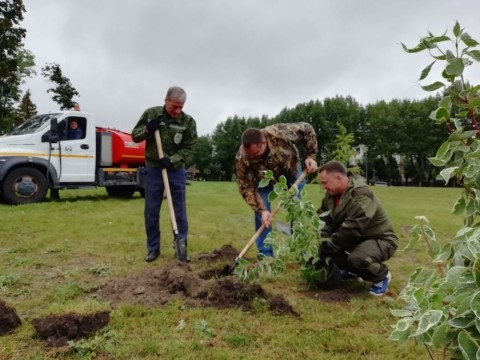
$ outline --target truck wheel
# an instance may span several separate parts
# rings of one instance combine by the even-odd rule
[[[106,190],[109,195],[109,196],[123,198],[131,198],[135,192],[135,188],[132,186],[106,186]]]
[[[44,175],[40,171],[33,168],[18,168],[9,173],[5,178],[2,185],[2,195],[6,202],[14,205],[35,203],[37,202],[41,202],[45,199],[48,189],[47,181]]]

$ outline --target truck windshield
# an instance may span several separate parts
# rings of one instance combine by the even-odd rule
[[[30,118],[18,126],[14,128],[11,132],[5,135],[19,135],[32,134],[36,132],[42,125],[54,118],[58,117],[59,113],[53,113],[49,114],[38,115]]]

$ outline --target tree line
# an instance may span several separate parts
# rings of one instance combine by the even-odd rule
[[[248,127],[262,128],[271,124],[284,123],[307,122],[313,126],[317,134],[318,150],[317,162],[321,164],[335,157],[336,138],[341,128],[353,136],[352,148],[358,152],[352,160],[356,162],[370,182],[383,181],[393,185],[404,185],[427,186],[434,184],[438,170],[430,164],[428,158],[433,157],[448,132],[446,128],[437,124],[429,118],[432,109],[436,108],[440,97],[434,96],[419,100],[405,100],[380,101],[362,106],[352,97],[337,96],[322,100],[314,100],[299,104],[293,108],[284,108],[277,116],[245,117],[234,116],[217,125],[212,134],[200,137],[190,162],[200,172],[203,179],[220,181],[233,179],[235,175],[234,162],[241,140],[241,133]]]

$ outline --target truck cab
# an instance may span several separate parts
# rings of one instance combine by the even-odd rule
[[[142,181],[139,170],[144,165],[144,144],[133,144],[130,134],[112,129],[96,127],[94,115],[73,110],[55,113],[37,115],[29,119],[4,136],[0,136],[0,193],[4,201],[11,204],[23,204],[43,201],[49,189],[75,189],[96,186],[106,186],[109,195],[132,195],[135,190],[142,190]],[[117,139],[117,149],[113,148],[114,144]],[[114,155],[118,160],[115,164]]]

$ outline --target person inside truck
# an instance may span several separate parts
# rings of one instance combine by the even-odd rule
[[[69,123],[69,129],[67,134],[67,138],[70,139],[82,139],[83,137],[83,133],[81,129],[78,124],[78,121],[76,120],[70,120]]]

